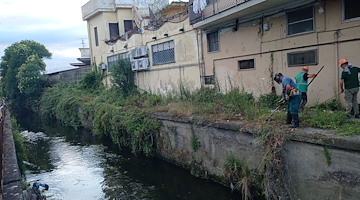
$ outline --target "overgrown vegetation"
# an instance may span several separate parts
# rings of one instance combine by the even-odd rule
[[[190,140],[190,144],[193,151],[194,149],[195,153],[200,147],[200,142],[199,142],[197,137],[196,137],[194,133],[192,133],[191,136]]]
[[[234,155],[230,154],[226,157],[225,166],[226,179],[229,181],[231,189],[236,189],[241,191],[242,193],[242,199],[245,200],[252,199],[251,193],[250,190],[250,186],[252,185],[251,174],[250,170],[248,166],[245,162],[242,162],[234,157]]]
[[[12,129],[14,141],[16,152],[17,159],[20,171],[21,171],[21,174],[24,174],[26,170],[26,168],[23,162],[28,160],[26,152],[26,150],[23,137],[20,134],[20,126],[17,122],[15,118],[11,118],[12,125]]]

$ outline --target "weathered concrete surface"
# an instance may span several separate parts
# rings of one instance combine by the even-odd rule
[[[4,164],[3,187],[3,200],[12,200],[23,199],[21,187],[20,183],[21,181],[21,176],[20,171],[18,165],[16,154],[15,147],[12,130],[12,126],[10,117],[10,113],[6,110],[4,125],[3,145],[4,151]]]
[[[284,159],[285,166],[283,170],[288,180],[289,189],[293,199],[309,200],[326,199],[339,199],[356,200],[360,199],[360,136],[348,137],[344,137],[336,136],[334,132],[310,128],[291,129],[283,127],[287,132],[288,139],[284,145],[285,154]],[[224,177],[224,172],[226,157],[231,154],[248,165],[250,169],[257,169],[261,166],[264,154],[264,148],[260,137],[259,133],[255,133],[256,127],[252,129],[248,127],[244,128],[244,123],[227,121],[210,122],[197,117],[173,117],[165,113],[157,113],[152,116],[162,120],[163,125],[158,140],[158,154],[165,159],[191,170],[195,165],[205,178],[211,176]],[[330,153],[331,162],[328,165],[325,155],[324,147],[326,147]],[[191,143],[194,138],[199,142],[199,148],[195,151],[192,147]],[[220,181],[223,179],[219,178],[216,181]]]
[[[288,178],[292,196],[296,199],[302,199],[307,200],[314,199],[337,199],[356,200],[360,199],[360,153],[356,151],[334,148],[329,146],[328,150],[330,153],[331,163],[327,164],[324,151],[324,146],[311,144],[303,142],[288,141],[285,145],[285,160]]]

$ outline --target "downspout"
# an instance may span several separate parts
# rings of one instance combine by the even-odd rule
[[[198,49],[197,47],[198,55],[198,62],[200,75],[200,79],[201,87],[204,87],[205,85],[205,66],[204,62],[203,47],[202,42],[203,44],[203,30],[201,29],[197,29],[197,35],[196,40],[197,38],[197,43]],[[199,41],[199,31],[200,33],[200,44]]]

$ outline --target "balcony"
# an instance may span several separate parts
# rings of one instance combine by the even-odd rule
[[[115,11],[117,7],[118,8],[131,8],[133,4],[133,0],[110,0],[106,1],[100,0],[91,0],[82,6],[82,16],[83,20],[86,20],[100,12],[104,12]]]
[[[209,3],[202,12],[203,13],[197,14],[192,11],[193,5],[193,0],[190,0],[189,5],[189,14],[190,24],[195,28],[204,28],[213,26],[227,22],[231,20],[239,19],[243,21],[258,17],[265,16],[270,14],[308,4],[309,3],[314,2],[314,0],[296,0],[298,1],[290,0],[218,0],[212,3]]]

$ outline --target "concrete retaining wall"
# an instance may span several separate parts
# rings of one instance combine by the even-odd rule
[[[291,195],[294,199],[302,199],[306,200],[317,199],[339,199],[356,200],[360,199],[360,137],[338,137],[331,131],[327,131],[309,128],[301,128],[294,131],[289,129],[289,138],[284,145],[285,154],[284,159],[285,167],[283,169],[287,178],[289,188]],[[217,181],[224,181],[221,177],[225,176],[224,166],[226,161],[226,157],[231,154],[248,165],[250,169],[254,170],[260,167],[264,154],[264,150],[261,139],[248,131],[244,132],[239,131],[245,125],[240,122],[208,122],[201,119],[189,118],[175,118],[165,114],[156,114],[155,117],[162,120],[163,125],[158,140],[158,154],[165,159],[184,167],[194,171],[194,165],[199,171],[200,175],[207,177],[217,176]],[[194,138],[199,144],[199,148],[195,151],[192,145]],[[329,153],[325,157],[325,151]],[[224,185],[229,184],[225,180]]]
[[[21,188],[21,176],[17,160],[15,147],[12,130],[12,126],[11,121],[10,114],[7,109],[5,113],[4,129],[3,142],[4,157],[3,192],[3,200],[18,200],[23,199],[23,194]]]

